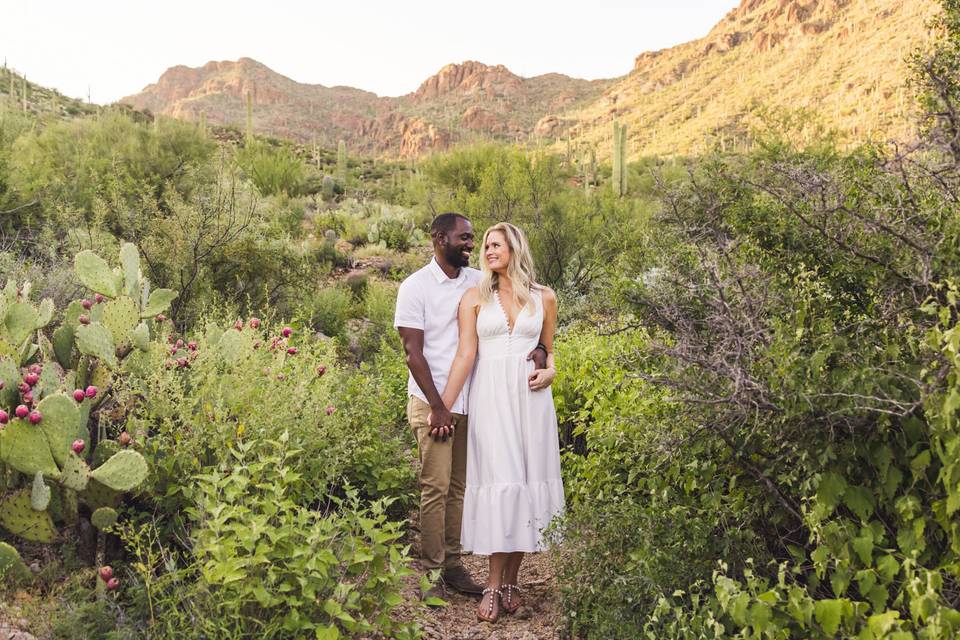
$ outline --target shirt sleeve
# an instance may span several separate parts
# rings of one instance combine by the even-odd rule
[[[400,285],[397,297],[394,324],[396,328],[403,327],[423,330],[425,326],[425,305],[420,288],[415,281],[408,279]]]

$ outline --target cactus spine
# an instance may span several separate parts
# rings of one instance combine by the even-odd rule
[[[612,175],[611,182],[614,193],[621,197],[626,193],[627,183],[626,142],[627,136],[627,129],[626,124],[622,125],[618,122],[614,122],[612,165]]]

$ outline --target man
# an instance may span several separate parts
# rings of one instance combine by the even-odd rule
[[[444,586],[468,594],[481,594],[483,587],[474,580],[462,565],[460,539],[466,467],[469,380],[450,411],[446,408],[441,397],[458,344],[457,308],[464,292],[479,283],[481,272],[469,267],[469,258],[474,246],[474,233],[471,223],[465,216],[455,213],[443,213],[436,217],[431,226],[434,256],[430,263],[407,278],[399,289],[394,323],[402,339],[409,371],[407,416],[416,437],[421,465],[420,486],[421,567],[424,571],[441,570],[440,583],[423,594],[424,598],[445,595]],[[544,366],[545,352],[538,349],[532,355],[538,369]]]

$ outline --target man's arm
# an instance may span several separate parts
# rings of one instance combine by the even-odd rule
[[[454,422],[452,415],[445,405],[435,385],[427,362],[423,354],[423,348],[424,334],[423,330],[406,327],[398,327],[406,356],[406,363],[415,381],[424,393],[431,408],[430,428],[432,435],[435,429],[439,431],[435,437],[448,435]]]

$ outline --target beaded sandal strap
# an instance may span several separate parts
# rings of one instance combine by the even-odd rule
[[[482,595],[484,596],[489,593],[502,597],[502,592],[500,588],[494,589],[489,587],[482,590]],[[488,617],[492,616],[494,600],[494,598],[491,598],[488,607],[487,615]]]

